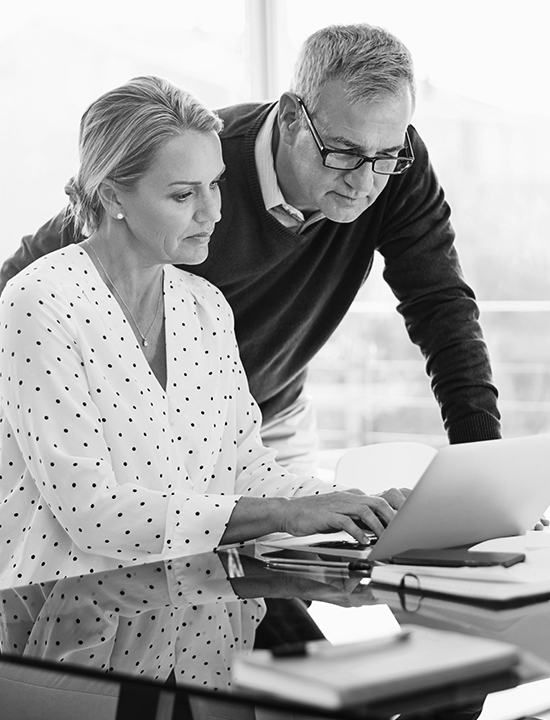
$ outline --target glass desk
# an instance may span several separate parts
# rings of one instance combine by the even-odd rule
[[[372,584],[364,574],[272,570],[255,558],[251,546],[238,550],[162,560],[113,570],[26,586],[0,588],[0,698],[3,720],[26,718],[96,720],[199,720],[229,718],[268,720],[327,717],[388,719],[439,718],[474,720],[497,693],[538,686],[537,682],[550,676],[550,601],[501,610],[397,591]],[[323,711],[227,688],[232,653],[249,639],[239,636],[241,610],[254,618],[263,598],[296,598],[332,604],[343,614],[347,608],[383,603],[389,606],[399,622],[413,623],[505,640],[526,650],[518,671],[424,693],[336,711]],[[176,682],[167,672],[175,654],[193,652],[192,675]],[[168,639],[189,622],[181,608],[194,609],[195,626],[184,628],[191,642],[184,647]],[[213,620],[217,625],[207,639],[201,639],[204,623]],[[524,717],[531,711],[519,709],[514,718]],[[209,645],[202,662],[201,649]]]

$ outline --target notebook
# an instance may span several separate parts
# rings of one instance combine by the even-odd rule
[[[515,536],[490,540],[477,545],[472,549],[506,551],[522,550],[525,555],[525,562],[509,567],[496,566],[490,567],[438,567],[390,564],[377,564],[372,569],[371,578],[374,583],[398,587],[404,597],[408,594],[433,594],[455,597],[468,602],[483,603],[493,607],[512,607],[539,601],[550,596],[550,533],[546,532],[528,532],[522,536]],[[538,535],[542,538],[540,543],[535,540]]]
[[[232,682],[235,687],[324,708],[334,708],[395,698],[441,687],[474,681],[480,678],[493,676],[513,668],[519,661],[519,650],[511,644],[452,632],[403,624],[400,638],[378,644],[376,649],[361,649],[361,642],[347,653],[336,647],[326,649],[321,643],[321,652],[311,652],[305,656],[275,657],[267,650],[255,650],[248,654],[237,654],[232,665]]]
[[[370,561],[382,561],[400,552],[414,548],[442,548],[469,545],[493,538],[519,535],[532,528],[550,505],[550,435],[543,434],[534,436],[451,445],[440,448],[399,511],[371,549],[361,553],[361,557]],[[339,533],[304,537],[286,537],[267,540],[264,544],[274,547],[296,547],[303,551],[319,552],[318,542],[344,538],[350,540],[350,535]],[[337,554],[345,556],[345,549]]]

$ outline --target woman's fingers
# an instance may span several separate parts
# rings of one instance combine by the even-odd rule
[[[409,493],[410,493],[410,489],[406,488],[390,488],[377,495],[383,498],[389,503],[391,507],[397,510],[401,507]]]
[[[384,526],[385,526],[389,523],[396,513],[397,508],[393,506],[387,498],[382,496],[366,496],[368,499],[368,508],[382,521]],[[398,502],[396,496],[394,496],[390,499],[397,505],[403,504],[402,502]]]
[[[359,495],[346,492],[338,492],[329,494],[290,499],[286,506],[286,515],[283,529],[293,535],[304,535],[320,532],[332,532],[343,530],[347,532],[359,542],[365,542],[364,527],[378,535],[382,533],[385,527],[392,519],[396,511],[385,498],[378,496]],[[394,496],[393,501],[398,504]]]
[[[364,530],[349,516],[342,516],[341,524],[339,529],[343,530],[349,534],[360,543],[366,543],[370,540],[365,534]],[[374,513],[370,513],[370,517],[363,519],[362,523],[362,527],[371,530],[378,536],[383,532],[384,526]]]
[[[379,496],[367,496],[369,503],[362,507],[359,517],[361,527],[366,527],[379,536],[395,515],[397,510],[385,499]]]

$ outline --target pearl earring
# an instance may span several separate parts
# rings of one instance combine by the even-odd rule
[[[116,216],[117,219],[122,220],[124,218],[124,214],[121,212],[119,212]]]

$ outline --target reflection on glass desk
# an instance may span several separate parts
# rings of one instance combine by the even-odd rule
[[[458,718],[469,720],[478,717],[489,694],[550,675],[550,642],[550,603],[509,612],[492,612],[457,603],[445,607],[416,597],[414,608],[395,592],[371,586],[364,573],[322,568],[286,571],[268,568],[247,549],[177,558],[20,587],[0,587],[0,693],[3,720],[27,717],[88,720],[196,718],[222,717],[256,720],[296,717],[383,718]],[[329,712],[236,691],[230,687],[230,670],[233,653],[252,647],[255,628],[262,618],[263,598],[292,597],[331,604],[345,614],[346,609],[387,602],[399,620],[505,639],[530,651],[518,674],[509,672],[462,686],[458,684],[435,691]]]

